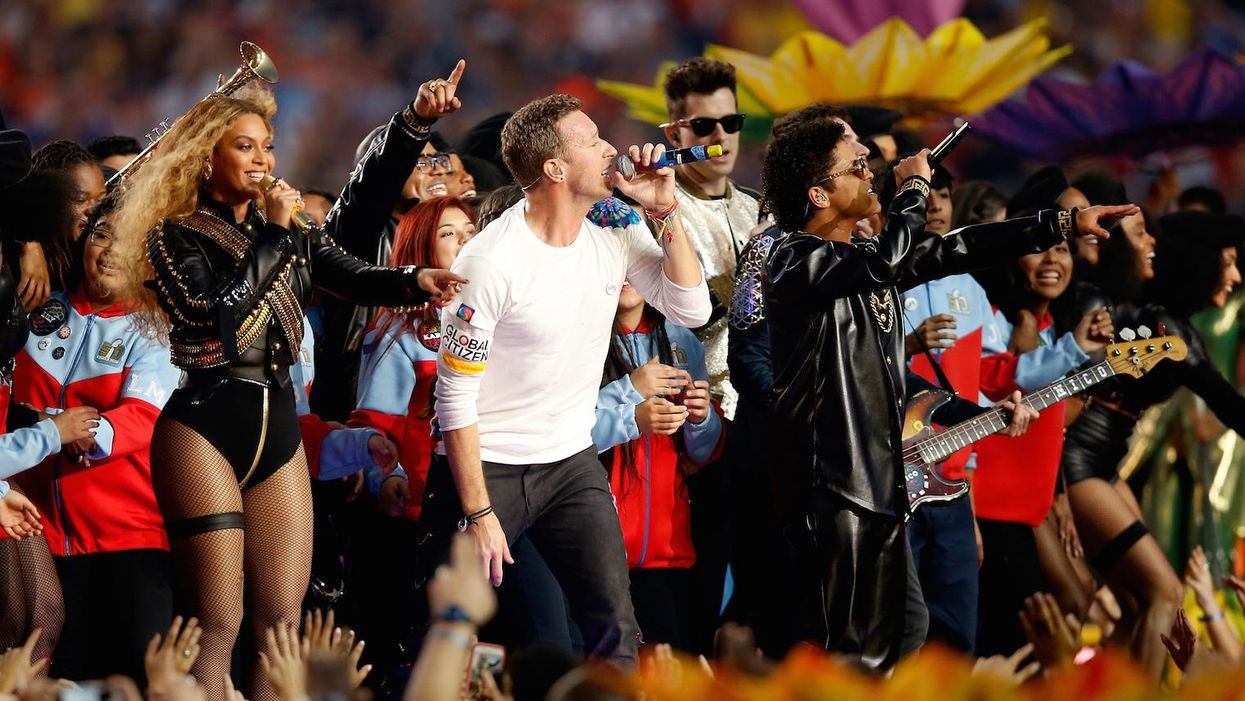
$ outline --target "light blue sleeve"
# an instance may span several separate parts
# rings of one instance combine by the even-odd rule
[[[1015,377],[1016,384],[1026,393],[1037,390],[1061,378],[1088,360],[1089,356],[1078,346],[1072,333],[1066,333],[1053,344],[1049,343],[1049,338],[1054,335],[1048,330],[1041,333],[1045,343],[1037,348],[1021,355],[1018,360]]]
[[[379,497],[379,491],[384,482],[391,478],[395,477],[410,481],[403,467],[399,465],[389,475],[384,475],[380,467],[373,464],[364,469],[365,483],[370,494],[374,497]]]
[[[635,419],[635,407],[646,399],[632,386],[629,376],[624,376],[600,388],[596,405],[596,421],[592,430],[593,441],[599,453],[613,447],[639,438],[641,434]]]
[[[10,490],[10,487],[7,481],[0,480],[0,499],[6,497]]]
[[[374,464],[367,444],[373,435],[380,435],[380,431],[370,428],[347,428],[333,430],[326,434],[321,447],[319,481],[330,481],[351,475]]]
[[[49,456],[59,453],[61,446],[60,434],[52,419],[44,419],[32,426],[4,434],[0,434],[0,479],[5,479],[38,465]]]
[[[413,341],[411,334],[397,335],[398,328],[391,328],[382,335],[373,330],[365,340],[361,352],[361,369],[358,382],[356,409],[397,416],[406,415],[416,384],[414,365],[415,359],[409,346]]]
[[[688,458],[697,463],[703,463],[709,460],[718,444],[723,430],[722,420],[715,409],[711,407],[708,416],[699,424],[689,423],[684,424],[683,439]],[[687,352],[687,370],[695,380],[709,380],[703,345],[689,330],[667,323],[667,335],[673,340],[677,339]]]
[[[115,430],[111,422],[109,422],[106,416],[101,415],[94,433],[95,444],[91,451],[87,453],[86,457],[91,460],[96,461],[102,460],[106,458],[111,454],[115,436]]]

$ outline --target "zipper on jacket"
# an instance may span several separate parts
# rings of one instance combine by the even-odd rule
[[[57,407],[63,411],[65,407],[67,389],[88,345],[87,341],[96,317],[93,313],[86,317],[86,326],[83,331],[79,349],[66,375],[63,379]],[[64,536],[64,547],[66,556],[73,554],[70,549],[70,524],[61,487],[61,479],[60,458],[58,457],[55,465],[53,486],[57,509],[60,513]]]
[[[646,560],[651,528],[651,436],[645,433],[645,460],[644,483],[645,503],[643,525],[643,538],[641,552],[635,568],[641,568]],[[633,358],[638,365],[649,360],[640,361],[639,350],[636,339],[637,332],[633,332],[629,334]],[[648,350],[652,350],[651,343]]]

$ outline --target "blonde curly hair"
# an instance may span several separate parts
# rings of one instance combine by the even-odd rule
[[[262,118],[271,134],[271,120],[277,109],[273,95],[266,89],[252,83],[230,96],[212,94],[197,104],[177,121],[162,139],[150,160],[125,180],[114,222],[114,242],[123,280],[117,295],[133,303],[136,326],[146,335],[166,339],[170,324],[169,319],[159,305],[154,290],[144,285],[155,276],[147,252],[146,240],[149,233],[167,222],[174,222],[189,216],[197,209],[205,162],[209,160],[219,141],[237,119],[246,114],[254,114]]]

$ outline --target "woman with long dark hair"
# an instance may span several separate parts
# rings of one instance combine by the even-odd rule
[[[1116,327],[1138,329],[1145,326],[1155,334],[1179,335],[1188,345],[1188,357],[1182,362],[1162,362],[1139,380],[1112,379],[1094,388],[1089,405],[1067,430],[1061,463],[1077,528],[1091,561],[1123,603],[1132,629],[1131,645],[1134,655],[1148,671],[1158,677],[1167,656],[1159,636],[1167,632],[1184,595],[1184,585],[1143,523],[1140,508],[1129,489],[1116,487],[1118,464],[1127,452],[1129,439],[1142,412],[1170,398],[1183,385],[1199,395],[1226,426],[1245,436],[1245,398],[1215,369],[1188,318],[1196,311],[1225,304],[1229,291],[1242,280],[1236,265],[1236,248],[1245,238],[1245,221],[1241,217],[1191,212],[1164,216],[1157,248],[1140,217],[1125,218],[1121,223],[1122,232],[1102,243],[1094,280],[1118,300],[1144,289],[1143,303],[1116,307]]]
[[[613,341],[607,357],[603,385],[598,395],[593,440],[610,475],[610,483],[623,532],[631,581],[631,595],[639,627],[646,643],[666,643],[683,650],[692,649],[691,608],[694,593],[690,570],[696,559],[691,533],[691,514],[686,477],[717,458],[724,443],[723,421],[717,404],[709,398],[705,350],[692,332],[669,322],[625,281],[620,294]]]
[[[187,611],[200,619],[204,631],[194,673],[214,700],[223,699],[233,645],[242,620],[245,582],[252,636],[259,650],[265,629],[282,622],[296,623],[310,573],[312,540],[310,484],[288,372],[303,338],[303,310],[314,287],[363,305],[414,305],[452,297],[462,279],[445,271],[422,268],[377,268],[347,255],[319,229],[291,228],[302,199],[297,191],[280,181],[265,181],[274,169],[272,118],[277,108],[270,93],[249,87],[230,96],[212,94],[192,108],[164,137],[156,156],[127,181],[116,229],[129,292],[148,328],[169,338],[174,364],[186,371],[182,386],[172,394],[156,425],[151,448],[153,483],[166,523]],[[454,94],[464,64],[460,63],[451,79],[425,82],[415,102],[396,117],[390,128],[407,130],[413,139],[427,138],[432,122],[461,106]],[[252,670],[251,699],[267,701],[276,696],[258,668]]]

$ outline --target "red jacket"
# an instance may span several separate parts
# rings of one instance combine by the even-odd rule
[[[139,549],[168,549],[168,540],[152,487],[149,449],[156,419],[181,375],[171,363],[168,348],[137,333],[121,306],[115,306],[93,313],[82,292],[69,295],[57,292],[49,302],[31,316],[31,336],[18,356],[12,398],[43,410],[88,405],[99,409],[103,419],[96,435],[97,451],[86,465],[57,453],[15,479],[44,515],[46,536],[53,555],[62,556]]]

